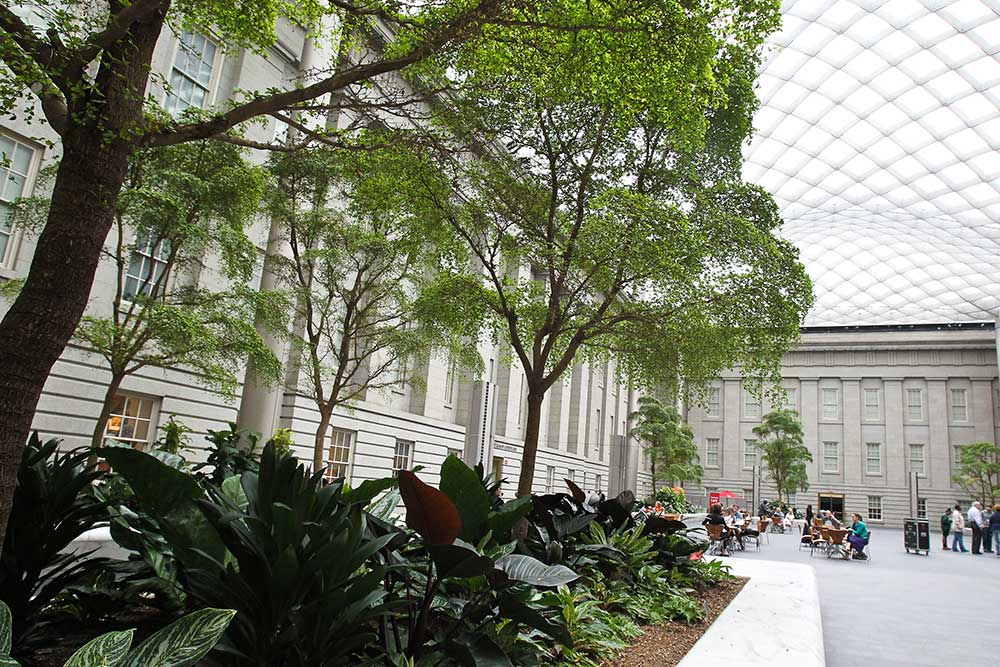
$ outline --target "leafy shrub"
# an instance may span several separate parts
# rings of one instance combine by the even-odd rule
[[[17,485],[0,560],[0,597],[14,612],[12,631],[14,654],[18,655],[34,640],[44,621],[42,614],[56,596],[68,586],[82,582],[96,569],[105,565],[104,559],[92,558],[91,554],[67,550],[71,543],[83,533],[108,522],[106,506],[89,492],[92,483],[102,477],[104,472],[85,470],[90,449],[58,452],[59,440],[52,439],[43,443],[36,432],[31,437],[23,454],[17,477]]]
[[[216,486],[221,486],[224,480],[230,477],[240,475],[245,472],[255,472],[258,468],[258,461],[254,452],[260,439],[260,433],[238,431],[235,423],[230,423],[228,429],[217,431],[209,430],[206,439],[212,446],[205,462],[195,466],[195,472],[205,477]],[[207,473],[201,471],[209,469]]]
[[[230,610],[206,609],[187,615],[151,636],[130,652],[133,630],[111,632],[100,636],[84,645],[69,658],[63,667],[191,667],[210,651],[226,628],[235,612]],[[4,667],[18,667],[19,663],[10,657],[12,626],[10,609],[0,601],[0,664]]]
[[[655,493],[655,500],[660,503],[666,512],[672,514],[681,514],[691,512],[692,508],[683,489],[679,487],[664,487]]]

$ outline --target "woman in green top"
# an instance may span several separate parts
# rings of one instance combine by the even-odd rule
[[[848,540],[851,545],[855,558],[863,559],[866,558],[863,552],[865,546],[868,544],[869,534],[868,530],[860,514],[854,513],[852,531],[848,536]]]

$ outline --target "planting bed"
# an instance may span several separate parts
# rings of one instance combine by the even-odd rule
[[[705,620],[700,623],[690,624],[678,621],[672,621],[646,628],[644,633],[636,639],[633,645],[614,659],[606,662],[604,667],[673,667],[678,664],[741,590],[749,579],[743,578],[735,578],[692,594],[695,598],[704,604],[707,610]]]

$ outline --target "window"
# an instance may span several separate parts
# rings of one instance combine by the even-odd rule
[[[567,472],[567,479],[572,482],[576,484],[576,470],[574,469],[568,469]]]
[[[967,392],[965,389],[953,389],[950,391],[951,399],[951,417],[953,422],[968,422],[968,415]]]
[[[599,492],[603,491],[603,476],[597,473],[595,481],[595,490]]]
[[[156,238],[149,229],[144,229],[137,233],[126,274],[122,297],[127,301],[131,301],[138,295],[149,297],[160,294],[164,291],[167,278],[166,273],[170,261],[171,247],[168,240]]]
[[[599,460],[603,460],[603,435],[601,409],[597,409],[596,408],[594,441],[597,446],[598,458]]]
[[[390,386],[391,391],[398,394],[405,394],[405,387],[408,380],[409,369],[407,360],[401,356],[397,356],[392,362],[391,373],[390,377],[392,378]]]
[[[882,521],[882,496],[867,496],[867,504],[868,512],[867,510],[868,519],[874,521]]]
[[[326,470],[324,476],[329,481],[338,478],[344,478],[349,484],[350,480],[350,471],[351,457],[356,433],[352,431],[334,428],[331,433],[330,444],[327,450],[327,455],[325,463]]]
[[[878,389],[870,388],[864,389],[864,409],[865,419],[871,421],[875,421],[879,420],[881,416],[880,393]]]
[[[825,473],[835,473],[839,472],[839,443],[835,441],[823,441],[823,456],[822,471]]]
[[[918,498],[917,505],[917,518],[927,519],[927,498]]]
[[[492,460],[492,469],[493,477],[494,481],[499,482],[503,481],[503,467],[504,461],[503,457],[494,456]]]
[[[209,102],[210,85],[217,49],[216,45],[202,34],[185,31],[180,35],[176,58],[170,77],[170,89],[166,97],[165,106],[167,112],[173,114],[181,112],[190,107],[204,108]]]
[[[720,461],[720,438],[708,438],[706,441],[706,448],[705,467],[710,468],[718,468]]]
[[[409,470],[412,466],[412,458],[414,443],[408,440],[396,439],[394,452],[392,472],[393,476],[397,476],[400,471]]]
[[[247,284],[248,288],[254,291],[260,291],[263,275],[265,259],[265,251],[258,248],[256,250],[257,256],[250,278]]]
[[[106,426],[105,437],[130,445],[136,449],[144,449],[149,443],[151,432],[151,424],[154,400],[123,394],[116,394],[113,399],[110,415]]]
[[[554,492],[555,484],[555,467],[550,465],[546,467],[546,492],[550,494]]]
[[[744,390],[744,416],[748,418],[759,418],[761,415],[761,406],[759,396],[752,395],[749,391]]]
[[[881,444],[870,442],[866,444],[866,463],[865,470],[868,475],[881,475],[882,471],[881,460]]]
[[[783,409],[798,411],[797,398],[797,389],[793,388],[784,388],[785,396],[783,406],[782,404]]]
[[[835,388],[822,388],[822,413],[823,419],[832,420],[838,419],[840,414],[839,405],[839,390]]]
[[[743,469],[753,469],[757,464],[757,441],[754,439],[744,439],[743,462]]]
[[[925,475],[926,471],[925,464],[925,459],[924,444],[909,444],[909,460],[911,473],[914,472],[921,476]]]
[[[29,172],[34,159],[35,151],[31,146],[0,134],[0,267],[13,265],[14,245],[13,241],[14,235],[13,225],[9,222],[10,203],[24,195],[27,185]]]
[[[908,420],[919,421],[923,420],[923,397],[921,389],[906,389],[907,399],[907,403],[906,407]]]
[[[953,449],[953,463],[955,467],[961,466],[961,458],[962,446],[953,446],[952,451]]]
[[[446,379],[445,380],[445,393],[444,400],[446,404],[452,404],[454,397],[454,387],[456,380],[456,367],[457,363],[454,357],[449,357]]]
[[[711,387],[709,390],[707,407],[706,410],[706,416],[713,417],[717,417],[721,416],[721,388],[717,387]]]

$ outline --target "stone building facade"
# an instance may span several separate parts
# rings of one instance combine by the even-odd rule
[[[782,366],[785,406],[749,392],[738,368],[716,381],[705,406],[689,406],[686,416],[694,429],[705,472],[705,491],[728,489],[752,497],[754,469],[759,463],[753,430],[767,412],[781,406],[798,410],[813,462],[808,465],[809,490],[796,493],[793,504],[799,509],[831,505],[846,513],[859,512],[875,525],[900,526],[902,519],[915,513],[936,517],[948,506],[970,499],[952,480],[961,445],[996,440],[1000,432],[1000,396],[998,392],[997,340],[994,322],[930,326],[900,326],[836,327],[804,329],[799,345],[785,356]],[[917,472],[916,507],[911,507],[910,472]],[[761,493],[766,499],[776,496],[764,472]]]

